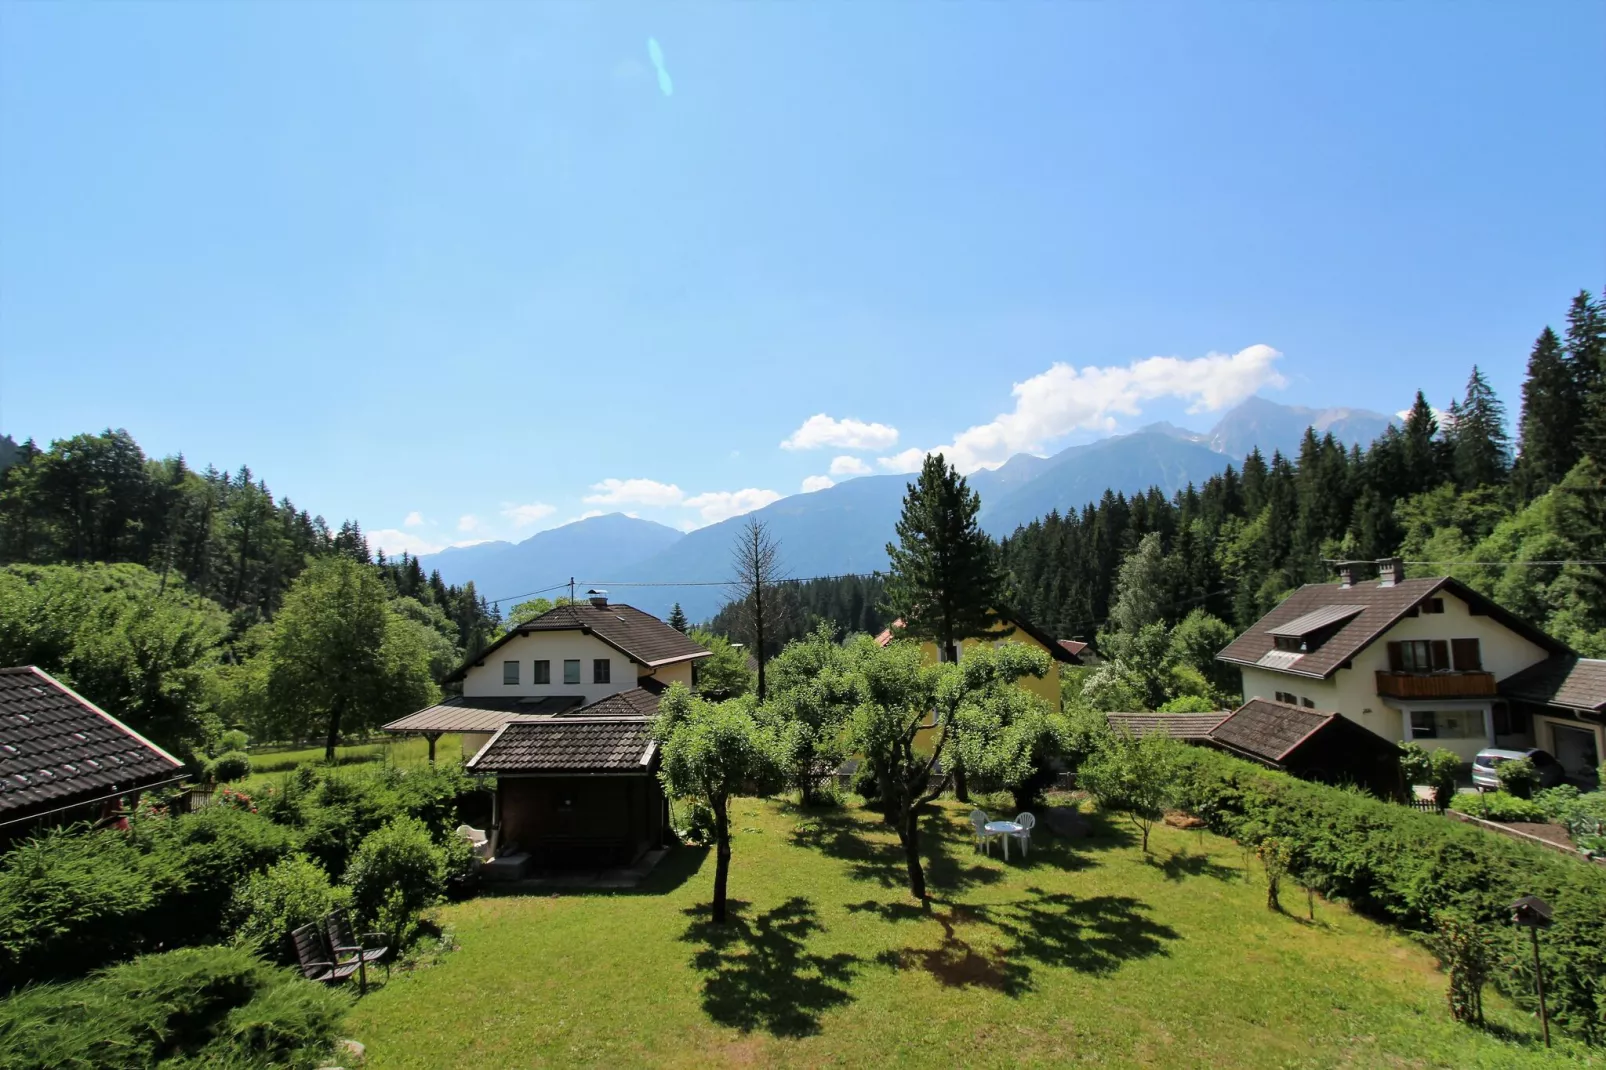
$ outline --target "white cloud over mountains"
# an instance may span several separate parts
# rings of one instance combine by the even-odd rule
[[[835,485],[835,481],[827,475],[812,475],[804,478],[801,485],[801,492],[810,493],[829,488]]]
[[[829,466],[830,475],[862,475],[869,474],[872,470],[871,466],[860,458],[848,455],[834,457]]]
[[[688,498],[681,504],[698,510],[704,524],[711,524],[761,508],[780,499],[782,495],[772,490],[751,488],[734,491],[709,492]]]
[[[594,504],[640,504],[654,506],[670,506],[680,504],[686,495],[676,484],[667,484],[648,479],[625,479],[609,478],[591,486],[592,494],[585,496],[584,502]]]
[[[1157,356],[1118,366],[1077,368],[1057,362],[1046,371],[1013,386],[1014,410],[961,432],[950,444],[924,449],[911,448],[876,460],[883,469],[900,472],[917,470],[927,452],[940,452],[963,473],[1000,464],[1013,454],[1039,450],[1051,441],[1076,431],[1115,430],[1117,415],[1139,416],[1142,402],[1164,398],[1188,400],[1190,412],[1220,411],[1265,388],[1285,386],[1286,381],[1273,365],[1282,353],[1259,343],[1232,354],[1212,353],[1193,359]]]
[[[773,490],[750,488],[733,491],[715,491],[687,496],[679,486],[642,478],[621,479],[609,478],[591,486],[592,494],[585,496],[584,501],[591,504],[638,504],[657,507],[683,507],[697,510],[704,524],[713,523],[760,508],[783,497]]]
[[[551,515],[556,512],[556,507],[547,503],[536,502],[532,503],[508,505],[501,508],[501,514],[512,522],[518,528],[528,527]]]
[[[881,423],[868,423],[852,418],[839,420],[822,413],[810,417],[790,436],[781,443],[781,448],[789,450],[802,450],[830,447],[865,450],[885,450],[897,443],[898,429]]]

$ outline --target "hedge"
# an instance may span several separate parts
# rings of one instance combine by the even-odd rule
[[[320,1066],[333,1045],[351,996],[299,978],[293,971],[272,968],[243,949],[199,946],[137,958],[80,981],[29,987],[0,1002],[0,1066],[22,1070],[129,1070],[159,1066],[166,1070],[193,1067],[267,1068]]]
[[[1291,870],[1327,897],[1345,900],[1361,911],[1417,930],[1428,931],[1434,913],[1453,909],[1495,930],[1508,953],[1493,982],[1524,1007],[1536,1007],[1528,939],[1511,926],[1508,905],[1523,895],[1538,895],[1554,908],[1555,924],[1539,938],[1548,1003],[1554,1023],[1595,1045],[1606,1042],[1606,869],[1464,824],[1346,790],[1305,782],[1211,750],[1188,748],[1178,803],[1209,821],[1214,830],[1249,844],[1273,835],[1292,850]]]

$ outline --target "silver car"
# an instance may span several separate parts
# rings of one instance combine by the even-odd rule
[[[1522,750],[1515,749],[1489,748],[1481,751],[1475,756],[1472,767],[1472,781],[1477,788],[1485,790],[1498,790],[1500,786],[1497,770],[1498,766],[1507,761],[1523,758],[1529,759],[1537,773],[1537,787],[1541,789],[1558,785],[1565,780],[1565,772],[1559,762],[1548,752],[1537,748]]]

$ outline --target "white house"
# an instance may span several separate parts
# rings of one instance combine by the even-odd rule
[[[461,695],[383,726],[386,732],[422,734],[429,738],[433,757],[434,740],[447,731],[461,733],[465,758],[476,754],[504,724],[515,717],[550,715],[585,710],[613,696],[622,696],[634,708],[656,710],[657,696],[673,682],[695,685],[695,664],[712,653],[658,618],[625,604],[610,604],[605,595],[595,594],[585,603],[558,606],[518,626],[458,668],[444,682],[461,682]]]
[[[1340,582],[1302,586],[1216,656],[1241,668],[1244,696],[1339,712],[1385,739],[1451,749],[1467,762],[1482,748],[1541,746],[1553,751],[1573,775],[1587,779],[1606,746],[1600,710],[1606,709],[1606,676],[1561,643],[1457,580],[1446,577],[1406,579],[1399,559],[1376,562],[1376,576],[1362,576],[1371,563],[1341,564]]]

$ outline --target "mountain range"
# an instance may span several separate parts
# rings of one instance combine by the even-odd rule
[[[727,599],[730,591],[719,583],[730,574],[730,550],[737,531],[751,516],[763,521],[780,544],[784,572],[799,578],[885,569],[886,553],[910,475],[861,476],[819,491],[786,497],[757,511],[686,533],[657,523],[616,513],[590,518],[539,533],[519,543],[489,542],[420,557],[425,570],[438,569],[449,584],[473,580],[479,593],[493,599],[512,598],[574,578],[582,589],[606,585],[612,597],[663,617],[677,600],[691,620],[709,619]],[[1208,434],[1160,423],[1130,433],[1070,447],[1046,458],[1020,453],[996,469],[978,471],[967,477],[983,503],[979,521],[986,531],[1000,537],[1054,510],[1077,510],[1111,490],[1132,495],[1156,485],[1166,494],[1203,482],[1258,447],[1268,458],[1274,449],[1294,456],[1307,427],[1332,434],[1344,444],[1368,444],[1398,419],[1384,414],[1348,408],[1312,409],[1252,397],[1226,413]]]

